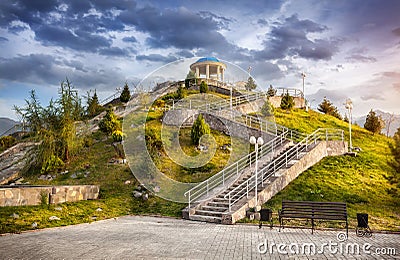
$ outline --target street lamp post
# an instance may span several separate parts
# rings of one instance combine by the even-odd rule
[[[302,88],[303,86],[302,90],[303,92],[303,96],[304,104],[306,104],[305,101],[305,94],[304,90],[305,92],[304,84],[306,75],[303,71],[301,74],[302,80]]]
[[[348,111],[349,115],[349,147],[350,153],[352,150],[352,134],[351,130],[352,120],[352,113],[353,105],[352,100],[348,98],[346,101],[345,106],[345,107]]]
[[[258,192],[257,188],[258,180],[258,147],[264,144],[264,141],[261,136],[257,138],[253,136],[251,136],[249,141],[250,141],[251,144],[255,145],[256,156],[255,167],[255,204],[256,208],[258,205]]]

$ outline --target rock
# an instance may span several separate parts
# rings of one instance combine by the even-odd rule
[[[96,216],[92,216],[91,218],[92,220],[96,220],[98,218]]]
[[[131,184],[131,182],[132,181],[128,180],[123,183],[126,185]]]
[[[35,228],[39,225],[35,222],[33,222],[31,226],[33,227],[31,228]]]
[[[45,180],[46,179],[46,175],[41,175],[37,178],[40,180]]]
[[[54,208],[56,211],[62,211],[63,210],[62,207],[58,207]]]
[[[104,211],[100,208],[97,208],[96,211],[99,212]]]
[[[77,178],[77,174],[75,173],[74,173],[70,176],[72,179],[76,179]]]
[[[135,191],[134,190],[133,195],[136,199],[137,198],[141,197],[143,194],[141,192]]]
[[[50,218],[49,216],[49,220],[59,220],[61,219],[55,216],[51,216]]]
[[[147,201],[149,197],[150,196],[146,193],[142,195],[142,199],[145,201]]]
[[[142,186],[140,185],[134,188],[136,189],[134,190],[138,191],[142,191]]]
[[[12,215],[9,216],[15,219],[18,219],[19,217],[19,215],[15,213],[14,212]]]
[[[68,173],[70,171],[67,170],[62,172],[59,174],[63,175]]]

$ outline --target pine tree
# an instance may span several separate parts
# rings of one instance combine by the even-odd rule
[[[103,111],[103,108],[99,103],[98,97],[96,91],[95,89],[94,94],[91,98],[90,95],[90,93],[88,91],[87,104],[87,112],[86,110],[87,115],[91,118],[97,115]]]
[[[177,90],[176,95],[177,99],[181,99],[185,98],[186,94],[186,90],[181,86],[179,86]]]
[[[294,106],[295,105],[293,97],[288,94],[290,93],[287,93],[282,97],[280,106],[282,109],[291,110]]]
[[[121,130],[121,124],[116,115],[114,114],[112,106],[108,106],[110,107],[107,110],[107,112],[103,119],[99,122],[99,128],[100,130],[108,135],[111,135],[114,131]]]
[[[123,89],[123,91],[121,93],[120,97],[120,101],[124,103],[126,103],[130,100],[131,96],[128,84],[126,82]]]
[[[206,82],[204,81],[202,81],[200,85],[200,93],[207,93],[208,91],[208,86]]]
[[[254,90],[257,86],[253,78],[251,77],[249,77],[245,85],[245,89],[249,91]]]
[[[366,121],[364,125],[364,128],[375,134],[376,133],[380,133],[381,131],[384,127],[384,123],[381,117],[380,116],[376,116],[376,113],[371,109],[368,115],[367,116]]]
[[[267,95],[268,97],[272,97],[276,95],[277,90],[273,88],[273,87],[271,84],[267,91]]]
[[[325,96],[323,100],[321,103],[320,103],[317,109],[321,112],[335,117],[339,119],[343,119],[338,111],[337,107],[332,104]]]
[[[261,109],[261,114],[265,117],[273,116],[274,114],[274,109],[273,107],[268,100],[265,100],[265,102]]]
[[[208,124],[205,121],[201,113],[199,115],[195,121],[191,129],[191,138],[192,142],[194,145],[198,145],[201,137],[206,134],[210,134],[210,128]]]
[[[390,144],[390,148],[393,156],[394,156],[394,160],[391,163],[391,164],[395,169],[397,173],[400,173],[400,127],[399,127],[393,137],[394,141],[394,144]]]

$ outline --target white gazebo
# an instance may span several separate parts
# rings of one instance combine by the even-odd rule
[[[226,69],[226,64],[225,64],[214,57],[203,57],[205,58],[201,58],[194,63],[190,65],[190,69],[195,72],[196,78],[199,78],[212,79],[220,81],[224,81],[224,73]]]

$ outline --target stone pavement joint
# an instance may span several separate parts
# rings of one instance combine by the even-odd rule
[[[0,259],[136,259],[153,259],[157,258],[168,259],[400,259],[400,234],[390,234],[374,233],[371,238],[357,237],[354,231],[349,231],[349,237],[346,241],[340,242],[337,237],[338,231],[316,230],[312,236],[310,229],[296,229],[286,228],[279,232],[277,226],[272,229],[265,227],[260,229],[255,225],[223,225],[168,218],[162,218],[143,216],[129,216],[121,218],[95,222],[91,224],[83,224],[65,227],[47,229],[30,232],[0,236]],[[302,248],[307,251],[313,244],[316,249],[315,254],[301,252]],[[360,254],[356,254],[351,250],[359,245]],[[366,244],[367,254],[362,250]],[[295,254],[298,246],[299,254]]]

